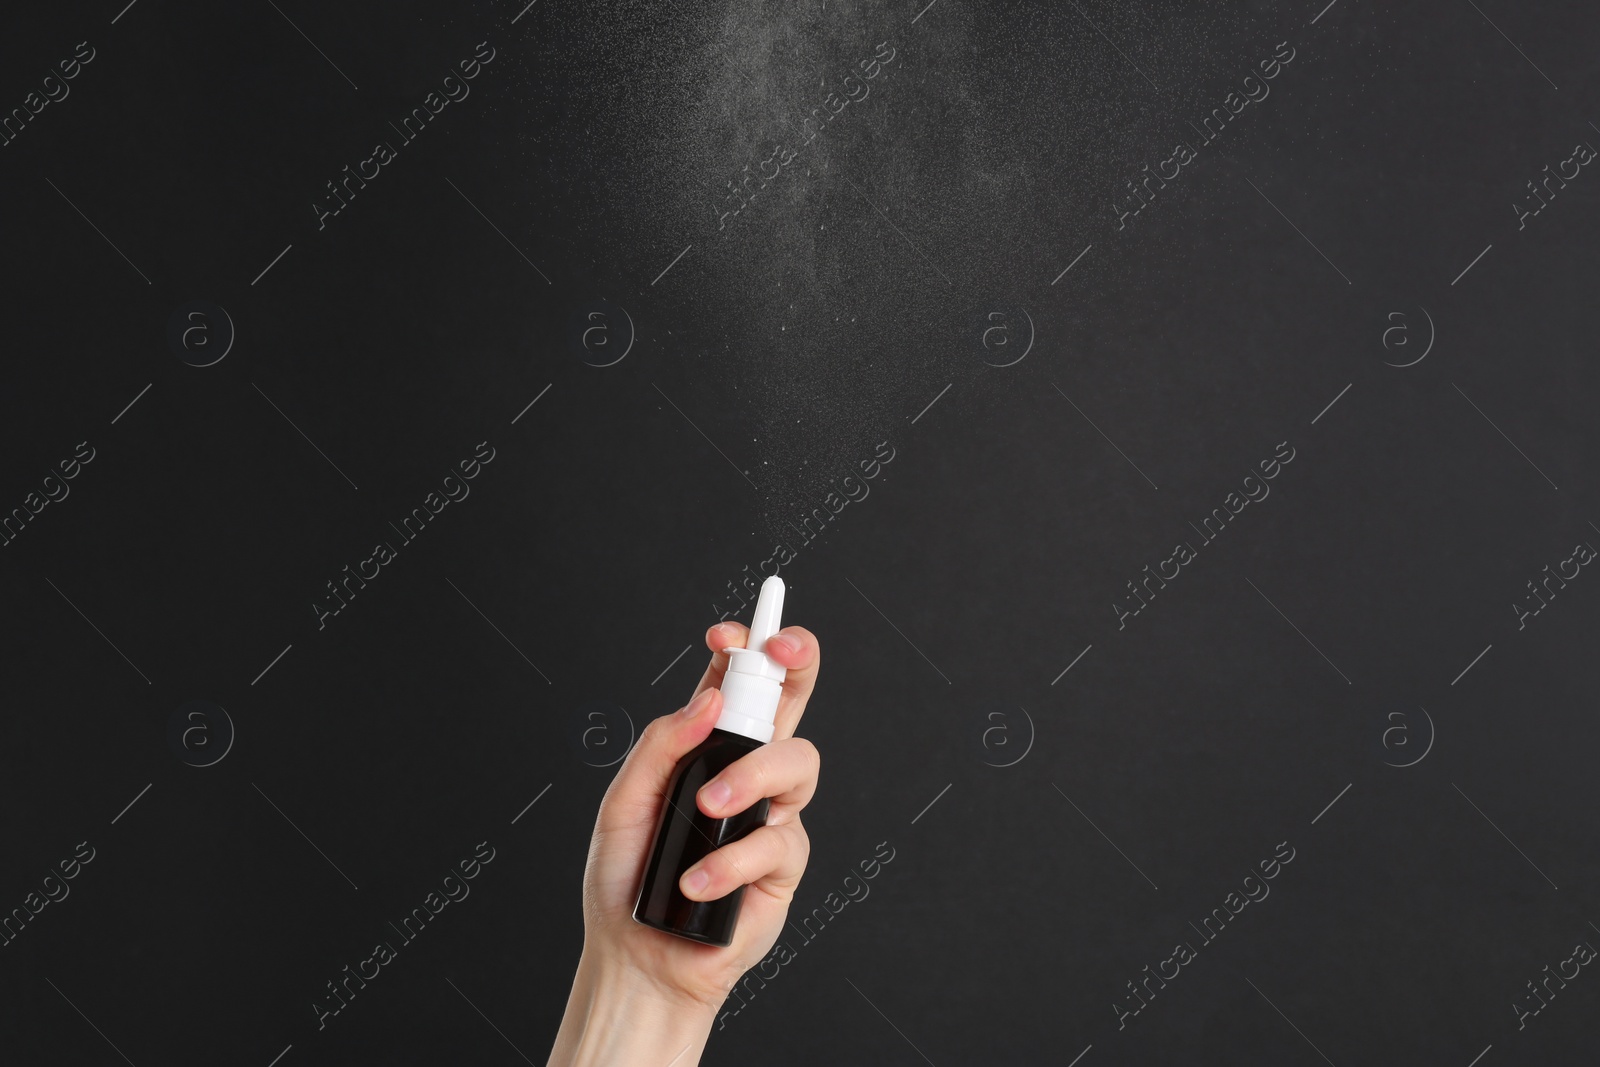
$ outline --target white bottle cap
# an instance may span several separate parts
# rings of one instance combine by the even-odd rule
[[[766,641],[779,630],[785,587],[783,582],[776,574],[766,578],[761,587],[750,627],[749,638],[745,647],[726,649],[730,662],[722,683],[723,709],[715,727],[745,736],[764,744],[772,740],[775,716],[787,670],[765,653]]]

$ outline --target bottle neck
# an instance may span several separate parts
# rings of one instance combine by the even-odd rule
[[[725,731],[742,735],[763,744],[770,742],[774,733],[775,714],[783,686],[774,680],[757,675],[730,670],[725,673],[721,689],[723,696],[723,707],[716,726]]]
[[[714,728],[745,737],[762,744],[770,743],[774,733],[774,723],[768,720],[764,720],[736,711],[731,711],[725,706]]]

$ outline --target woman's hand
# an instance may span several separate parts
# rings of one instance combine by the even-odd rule
[[[819,768],[818,750],[807,740],[793,736],[814,687],[821,652],[816,637],[803,627],[787,626],[767,642],[765,651],[788,670],[776,714],[772,741],[733,762],[699,791],[695,802],[707,816],[724,817],[743,811],[762,797],[771,797],[767,824],[704,857],[680,879],[680,891],[693,900],[716,900],[741,885],[748,885],[733,940],[726,948],[697,943],[634,922],[632,911],[668,780],[679,759],[707,737],[722,712],[720,685],[730,660],[724,649],[745,647],[749,630],[740,623],[725,621],[705,634],[712,658],[686,707],[648,723],[602,799],[590,846],[583,887],[585,943],[576,983],[550,1063],[576,1062],[585,1026],[592,1037],[603,1028],[594,1014],[615,1011],[622,1027],[657,1018],[674,1023],[674,1042],[688,1033],[691,1045],[702,1046],[716,1012],[736,981],[773,948],[808,859],[810,845],[799,814],[815,793]],[[693,1058],[676,1061],[672,1067],[688,1067]]]

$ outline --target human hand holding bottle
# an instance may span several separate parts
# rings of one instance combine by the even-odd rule
[[[771,742],[735,760],[698,792],[695,804],[708,816],[727,817],[770,797],[767,824],[709,854],[686,872],[678,887],[691,900],[716,900],[742,885],[748,886],[732,942],[726,948],[701,944],[635,923],[632,913],[665,788],[679,760],[708,737],[722,711],[721,685],[730,660],[725,648],[745,648],[750,630],[732,621],[708,629],[705,641],[714,654],[688,705],[647,725],[602,800],[590,846],[583,887],[584,947],[565,1015],[549,1061],[550,1065],[645,1063],[688,1067],[697,1061],[717,1012],[733,983],[774,946],[810,853],[799,813],[815,792],[819,766],[818,750],[807,740],[793,736],[815,683],[821,657],[817,639],[803,627],[787,626],[765,644],[766,653],[786,669]],[[716,804],[719,784],[728,786],[727,798]]]

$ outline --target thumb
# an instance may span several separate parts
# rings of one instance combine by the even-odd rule
[[[603,798],[597,820],[597,831],[610,832],[652,826],[673,771],[682,757],[706,739],[720,717],[722,698],[719,688],[706,688],[681,710],[653,719],[641,733],[637,743],[627,756]]]

